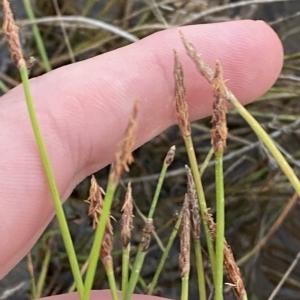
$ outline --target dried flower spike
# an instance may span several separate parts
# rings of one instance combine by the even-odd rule
[[[213,72],[206,62],[203,60],[202,56],[198,53],[196,49],[192,43],[188,41],[180,29],[179,32],[183,45],[184,45],[187,52],[187,53],[192,60],[195,64],[198,71],[210,82],[212,81],[213,77]]]
[[[16,25],[14,19],[10,6],[10,4],[8,0],[3,0],[3,14],[4,12],[3,21],[3,29],[7,42],[8,42],[11,56],[14,63],[20,69],[22,61],[24,63],[22,51],[19,36],[19,29]]]
[[[189,201],[188,196],[186,193],[182,211],[182,217],[180,235],[180,245],[179,264],[182,278],[188,275],[188,274],[190,270],[190,218]]]
[[[89,196],[87,200],[85,200],[85,202],[90,204],[89,207],[88,215],[92,217],[93,221],[93,228],[95,229],[97,226],[102,210],[104,200],[103,199],[103,195],[105,194],[102,188],[98,185],[94,175],[91,178],[90,190],[89,191]]]
[[[132,197],[132,191],[131,184],[129,181],[127,188],[124,205],[123,205],[122,209],[123,215],[122,213],[121,226],[121,234],[122,244],[123,248],[126,248],[130,242],[131,236],[131,232],[133,228],[133,217],[132,210],[133,212]]]
[[[212,83],[213,92],[214,96],[213,109],[212,122],[211,141],[214,148],[215,154],[222,150],[226,147],[227,133],[227,127],[226,116],[227,108],[225,103],[226,101],[225,95],[226,91],[225,80],[224,82],[222,68],[219,62],[217,61]]]
[[[240,270],[236,263],[232,252],[230,247],[226,241],[224,241],[224,264],[228,278],[231,284],[233,285],[234,291],[238,299],[240,300],[244,299],[246,292]]]
[[[147,252],[150,244],[152,234],[154,230],[153,219],[147,219],[146,223],[143,230],[143,234],[141,242],[141,248],[142,252]]]
[[[132,154],[135,139],[137,128],[137,115],[138,111],[139,101],[135,101],[133,109],[131,113],[128,125],[123,138],[120,144],[119,149],[116,154],[116,157],[112,173],[113,179],[115,183],[118,183],[121,176],[124,171],[129,171],[129,166],[134,160]]]
[[[176,148],[174,144],[169,150],[165,158],[164,163],[169,166],[173,162],[175,155]]]
[[[178,56],[175,50],[174,53],[174,68],[175,90],[175,96],[176,110],[178,122],[179,127],[182,134],[182,135],[186,137],[191,135],[191,131],[188,114],[188,107],[186,97],[186,92],[184,84],[184,78],[183,69],[178,57]]]
[[[191,227],[192,235],[194,239],[200,238],[201,232],[201,222],[199,206],[196,192],[194,180],[190,169],[188,166],[185,166],[187,173],[187,192],[189,200],[189,206],[191,218]]]
[[[237,265],[230,247],[226,240],[224,240],[224,266],[226,270],[226,273],[230,283],[233,287],[236,295],[239,300],[243,300],[246,293],[246,292],[240,270]],[[207,211],[206,213],[206,221],[208,224],[210,230],[214,239],[215,239],[216,235],[216,225],[211,215]]]
[[[93,228],[96,229],[100,216],[101,216],[104,202],[103,198],[104,192],[102,188],[98,184],[94,176],[92,176],[91,181],[90,190],[88,199],[84,201],[90,204],[88,214],[92,216],[93,222]],[[100,252],[100,256],[102,259],[104,264],[111,261],[111,254],[113,246],[112,241],[113,229],[111,224],[110,219],[107,220],[105,231]]]

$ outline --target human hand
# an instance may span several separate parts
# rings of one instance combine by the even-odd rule
[[[185,53],[177,28],[156,33],[134,44],[91,59],[58,69],[31,81],[32,92],[38,117],[55,175],[56,181],[62,200],[66,200],[75,186],[87,176],[113,161],[116,146],[122,137],[135,99],[141,99],[138,121],[136,148],[149,140],[176,122],[174,107],[173,56],[173,49],[176,49],[184,67],[188,101],[191,121],[209,115],[212,111],[212,94],[210,86],[197,72],[193,64]],[[0,100],[0,124],[2,140],[0,144],[1,169],[0,178],[1,185],[0,212],[1,225],[0,230],[0,277],[2,277],[22,259],[38,239],[53,216],[53,206],[29,120],[22,88],[18,86]],[[280,41],[271,28],[261,21],[236,21],[225,23],[187,26],[182,29],[187,38],[193,43],[209,64],[213,66],[216,59],[220,60],[228,86],[243,104],[251,102],[269,89],[279,75],[282,66],[283,52]],[[46,298],[68,300],[77,299],[75,294]],[[99,291],[92,294],[103,299],[110,299],[106,292]],[[139,295],[138,299],[153,299]]]

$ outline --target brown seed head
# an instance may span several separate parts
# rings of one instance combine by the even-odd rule
[[[165,158],[164,163],[169,166],[173,161],[175,156],[176,148],[174,144],[169,150]]]
[[[231,249],[226,240],[224,240],[224,264],[229,281],[233,286],[234,288],[235,293],[238,299],[240,300],[244,299],[244,296],[246,292],[244,286],[241,274],[239,269],[236,263],[232,252]],[[216,225],[211,215],[207,211],[205,214],[206,222],[213,238],[215,241],[216,235]]]
[[[142,252],[146,252],[148,250],[150,243],[152,234],[154,230],[153,219],[147,219],[143,230],[143,234],[141,242],[141,248]]]
[[[131,184],[129,181],[127,188],[124,205],[123,205],[122,209],[123,215],[122,213],[121,226],[121,236],[123,249],[127,247],[130,241],[131,237],[131,232],[133,228],[133,217],[132,210],[133,212],[132,197],[132,191]]]
[[[180,29],[179,31],[180,37],[188,55],[192,60],[194,62],[197,69],[209,82],[211,82],[213,78],[213,72],[206,62],[204,60],[200,54],[197,51],[195,47],[192,43],[188,41]]]
[[[226,100],[226,89],[225,82],[223,76],[222,68],[218,60],[216,63],[216,67],[212,82],[213,93],[214,95],[213,109],[212,122],[211,141],[214,148],[215,154],[222,150],[226,147],[227,134],[228,132],[227,128],[226,115],[227,109],[225,104]]]
[[[196,192],[194,180],[190,169],[188,166],[185,166],[187,171],[187,192],[189,200],[189,206],[191,218],[191,226],[193,238],[200,238],[201,232],[201,222],[199,206]]]
[[[188,275],[190,270],[190,218],[189,201],[188,196],[186,193],[182,211],[182,219],[181,223],[180,240],[180,245],[179,264],[182,278]]]
[[[116,154],[115,162],[113,167],[112,176],[115,183],[118,183],[121,176],[124,171],[129,171],[129,166],[134,160],[132,154],[135,139],[137,128],[137,115],[138,111],[139,101],[135,101],[134,105],[129,121],[128,125],[123,138],[120,144],[119,149]]]
[[[224,264],[229,282],[233,285],[234,289],[234,291],[238,299],[240,300],[244,299],[245,293],[246,293],[241,273],[236,263],[232,252],[230,247],[226,241],[224,241]]]
[[[3,0],[3,30],[7,41],[9,45],[9,48],[12,59],[15,65],[19,68],[21,67],[21,62],[25,63],[23,59],[23,57],[19,36],[19,29],[16,25],[14,19],[10,6],[9,1],[7,0]]]
[[[215,239],[216,235],[216,225],[211,214],[207,211],[205,213],[205,221],[207,225],[213,239]]]
[[[96,228],[99,221],[100,215],[101,217],[104,202],[103,198],[104,192],[98,184],[94,176],[92,176],[91,181],[90,190],[88,199],[84,201],[90,204],[88,214],[92,216],[93,222],[93,228]],[[113,229],[109,218],[106,224],[105,232],[104,234],[100,252],[100,256],[102,259],[104,264],[110,262],[111,253],[113,248],[112,241]]]
[[[188,114],[188,107],[186,97],[186,92],[184,84],[184,78],[183,69],[181,64],[178,58],[176,51],[174,51],[174,68],[175,90],[175,95],[176,109],[178,124],[181,132],[183,136],[189,136],[191,135],[191,131]]]
[[[100,216],[102,212],[103,202],[104,204],[103,195],[105,194],[102,188],[98,185],[94,175],[91,178],[91,182],[90,186],[89,195],[88,199],[84,201],[90,204],[89,207],[88,215],[92,217],[93,221],[93,228],[95,229],[97,226],[99,219]]]

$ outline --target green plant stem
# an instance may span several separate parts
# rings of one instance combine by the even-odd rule
[[[44,67],[47,72],[50,72],[52,68],[48,58],[48,56],[45,49],[44,43],[37,25],[36,24],[32,24],[32,29],[38,49],[42,59]],[[32,8],[30,0],[23,0],[23,3],[27,13],[29,20],[34,21],[35,19],[34,13]]]
[[[143,252],[141,248],[141,246],[139,246],[138,253],[137,251],[136,257],[132,270],[130,278],[127,289],[125,293],[125,298],[124,296],[123,300],[130,300],[133,293],[140,274],[141,269],[147,252]]]
[[[98,261],[99,257],[100,250],[107,221],[109,217],[111,205],[113,200],[114,195],[117,185],[111,176],[110,176],[108,184],[104,201],[103,209],[96,229],[95,235],[95,239],[91,250],[90,257],[90,262],[87,271],[84,286],[84,295],[83,300],[90,300],[90,294],[93,282]]]
[[[52,250],[51,251],[50,247],[47,247],[44,259],[42,265],[41,272],[37,283],[36,292],[36,298],[41,298],[42,296],[43,289],[45,282],[46,277],[49,266]]]
[[[123,249],[122,254],[122,293],[124,299],[125,295],[125,294],[127,290],[128,284],[129,267],[130,253],[130,243],[129,243],[126,248]]]
[[[133,293],[140,274],[141,269],[146,255],[147,253],[147,249],[142,251],[142,247],[140,243],[133,267],[128,285],[128,287],[126,291],[124,300],[130,300],[131,297]],[[148,221],[152,221],[152,219],[157,203],[165,176],[167,170],[169,166],[169,164],[168,164],[164,161],[160,174],[160,175],[152,202],[150,210],[148,214]]]
[[[154,214],[154,213],[157,203],[159,197],[166,173],[167,170],[169,165],[164,162],[160,174],[158,181],[153,199],[151,205],[150,210],[148,214],[148,219],[152,219]]]
[[[233,94],[229,91],[229,100],[233,105],[239,113],[247,122],[252,129],[257,135],[276,160],[281,169],[288,179],[294,188],[298,196],[300,196],[300,184],[299,180],[293,170],[287,162],[284,157],[275,145],[270,137],[256,120],[239,102]]]
[[[24,60],[19,62],[20,67],[19,69],[23,85],[26,101],[31,122],[37,144],[42,163],[45,173],[48,185],[51,193],[56,214],[60,228],[65,247],[67,252],[77,289],[79,293],[81,300],[83,295],[83,284],[77,259],[73,244],[66,219],[63,209],[59,194],[57,189],[53,172],[43,139],[38,123],[34,107],[30,89],[26,64]]]
[[[182,218],[182,210],[179,215],[173,230],[171,234],[164,252],[161,258],[158,266],[155,273],[151,283],[148,289],[148,295],[152,295],[154,289],[157,283],[158,279],[166,260],[168,257],[171,247],[172,246],[176,236],[177,236],[178,230],[180,226]]]
[[[212,146],[206,157],[200,168],[199,173],[200,171],[200,173],[201,178],[208,165],[214,153],[214,149]]]
[[[6,93],[10,90],[6,84],[1,80],[0,81],[0,88],[4,94],[5,93]]]
[[[32,259],[31,250],[27,255],[28,266],[29,276],[30,274],[31,290],[31,297],[32,299],[36,299],[37,298],[36,287],[36,283],[35,279],[34,268]]]
[[[224,252],[224,237],[225,225],[224,191],[223,168],[223,150],[219,150],[216,154],[215,163],[215,170],[216,192],[216,225],[217,223],[216,230],[216,267],[215,288],[215,300],[223,300],[223,274]]]
[[[188,156],[193,177],[194,177],[195,185],[198,198],[201,215],[203,221],[206,238],[208,250],[209,255],[211,263],[213,276],[215,282],[215,251],[213,243],[213,238],[205,220],[206,218],[207,207],[204,193],[201,179],[195,154],[192,140],[191,136],[183,136]]]
[[[117,289],[114,273],[113,269],[112,262],[108,262],[105,266],[107,277],[108,277],[109,285],[112,297],[113,300],[119,300]]]
[[[189,285],[189,274],[188,274],[183,277],[182,278],[182,283],[181,296],[181,300],[188,300],[189,298],[188,299]]]
[[[203,263],[202,252],[201,248],[200,241],[197,237],[197,239],[194,238],[193,240],[196,258],[196,265],[198,280],[198,284],[199,294],[200,300],[206,300],[206,292],[205,279]]]

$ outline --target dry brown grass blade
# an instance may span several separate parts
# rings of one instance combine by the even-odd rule
[[[113,179],[116,184],[118,183],[121,176],[124,171],[129,171],[129,166],[134,160],[132,154],[135,139],[137,128],[137,116],[139,104],[139,101],[135,101],[133,109],[130,116],[128,125],[123,138],[120,144],[117,152],[115,161],[111,175]]]
[[[189,201],[188,196],[186,193],[182,211],[182,217],[180,235],[180,245],[179,264],[182,278],[188,275],[190,270],[190,227],[191,229],[190,220],[190,216]]]
[[[132,210],[133,212],[132,195],[132,191],[131,184],[129,181],[126,192],[124,206],[123,204],[122,210],[121,229],[121,233],[122,245],[124,249],[127,247],[130,242],[131,236],[131,232],[133,228],[133,215]]]
[[[178,56],[175,50],[174,53],[174,68],[175,90],[175,96],[176,110],[179,128],[183,136],[186,137],[191,135],[191,131],[188,114],[188,107],[186,97],[186,92],[184,84],[184,78],[183,69],[178,57]]]
[[[227,134],[228,134],[226,118],[227,108],[225,103],[226,101],[225,95],[226,91],[225,81],[224,81],[222,68],[219,62],[217,60],[215,70],[212,81],[212,85],[214,97],[212,119],[211,124],[212,122],[211,142],[215,152],[216,153],[223,151],[226,146]]]
[[[11,10],[9,1],[7,0],[3,0],[2,4],[3,6],[3,31],[8,42],[11,56],[14,63],[17,67],[19,70],[20,66],[20,61],[23,61],[23,57],[20,40],[19,37],[19,28],[16,26],[14,18]]]

